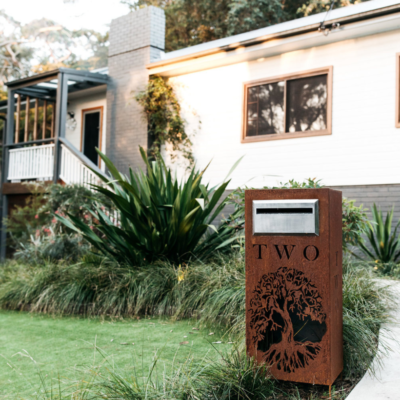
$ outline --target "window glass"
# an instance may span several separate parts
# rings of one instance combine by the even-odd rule
[[[320,75],[287,81],[286,120],[286,132],[293,132],[316,131],[327,129],[327,75]]]
[[[247,131],[246,136],[251,136],[273,134],[283,132],[284,128],[284,82],[276,82],[252,87],[248,88],[247,99]]]
[[[283,132],[284,128],[284,90],[285,82],[278,82],[260,86],[259,97],[259,135],[264,134],[271,134]]]

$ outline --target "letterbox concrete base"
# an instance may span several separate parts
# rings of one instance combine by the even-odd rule
[[[283,189],[279,190],[248,190],[245,195],[246,270],[246,342],[248,354],[256,357],[258,362],[269,364],[274,377],[281,380],[318,384],[331,385],[343,369],[342,311],[342,197],[341,192],[329,189]],[[266,206],[272,210],[256,212],[254,204],[262,204],[261,200],[266,201],[289,200],[294,211],[279,211],[281,207]],[[306,232],[299,234],[299,226],[290,222],[290,218],[304,222]],[[302,209],[302,205],[310,203],[301,200],[316,200],[314,211]],[[277,224],[283,224],[281,229],[286,229],[285,234],[275,234]],[[314,234],[312,227],[313,220],[318,224]],[[299,207],[293,206],[293,200],[299,200]],[[258,220],[254,231],[255,219],[259,216],[263,219]],[[286,230],[292,226],[295,233]],[[285,218],[289,220],[285,226]]]

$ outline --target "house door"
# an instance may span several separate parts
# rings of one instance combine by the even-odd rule
[[[91,160],[95,165],[99,166],[99,158],[95,148],[101,149],[102,119],[102,115],[103,107],[97,107],[99,108],[88,109],[82,111],[82,124],[83,122],[82,131],[82,150],[83,154]]]

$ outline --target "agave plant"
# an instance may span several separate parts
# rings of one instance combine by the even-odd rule
[[[141,155],[147,168],[147,174],[141,170],[134,172],[130,169],[129,177],[121,174],[105,154],[98,151],[113,179],[98,175],[105,183],[104,187],[94,186],[95,190],[103,194],[111,200],[120,214],[120,227],[113,223],[99,204],[93,214],[99,223],[92,229],[81,220],[69,214],[69,219],[57,216],[66,226],[79,232],[94,246],[104,254],[110,256],[120,262],[136,265],[144,259],[150,261],[158,259],[167,259],[174,262],[187,261],[190,257],[207,258],[214,250],[226,248],[235,238],[235,229],[225,224],[217,228],[212,223],[224,207],[227,200],[220,201],[229,182],[226,180],[218,186],[210,188],[202,182],[204,170],[200,172],[193,168],[187,179],[181,182],[172,176],[171,169],[166,166],[161,156],[155,161],[150,163],[144,150],[140,148]],[[228,176],[236,166],[240,159],[231,170]]]
[[[372,214],[373,218],[370,224],[367,225],[366,234],[371,248],[369,248],[364,244],[360,242],[360,248],[365,255],[375,261],[383,263],[396,262],[400,257],[400,239],[397,233],[398,228],[400,224],[400,220],[396,225],[392,234],[392,224],[394,213],[394,209],[388,212],[387,213],[385,221],[383,221],[383,216],[382,211],[377,209],[376,205],[374,203],[372,210]]]

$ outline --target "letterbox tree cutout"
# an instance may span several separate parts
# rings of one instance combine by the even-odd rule
[[[246,190],[246,342],[249,355],[255,356],[258,362],[268,364],[273,375],[278,379],[298,382],[331,385],[343,369],[342,330],[342,303],[341,192],[328,189],[294,189],[290,190]]]

